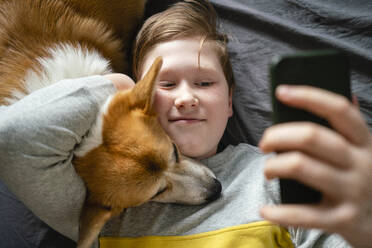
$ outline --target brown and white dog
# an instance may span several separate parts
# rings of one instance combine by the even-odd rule
[[[126,208],[140,205],[148,201],[168,202],[187,204],[201,204],[217,198],[221,191],[221,186],[211,171],[200,163],[182,156],[161,127],[152,106],[156,79],[162,63],[160,57],[155,62],[145,77],[130,90],[119,92],[108,98],[98,114],[95,123],[76,151],[73,163],[77,172],[83,180],[88,190],[87,198],[81,216],[81,223],[78,247],[90,247],[99,232],[108,219]],[[126,71],[125,47],[142,15],[145,4],[145,0],[0,0],[0,105],[10,105],[36,90],[67,78],[74,78],[92,75]]]

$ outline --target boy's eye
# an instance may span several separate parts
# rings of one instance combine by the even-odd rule
[[[175,86],[176,84],[174,82],[168,81],[161,81],[159,84],[160,87],[165,88],[170,88]]]
[[[199,82],[195,84],[202,87],[207,87],[212,85],[213,83],[214,82],[202,81],[204,82]]]

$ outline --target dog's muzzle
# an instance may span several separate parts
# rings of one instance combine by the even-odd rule
[[[211,191],[211,194],[207,197],[206,201],[209,202],[211,202],[217,199],[221,196],[222,188],[222,186],[220,182],[216,179],[214,179],[214,185]]]

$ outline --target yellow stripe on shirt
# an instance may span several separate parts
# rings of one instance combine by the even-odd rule
[[[100,248],[191,248],[200,248],[205,247],[212,248],[263,248],[270,247],[277,248],[281,247],[290,248],[294,247],[289,234],[286,229],[266,221],[262,221],[225,228],[219,230],[191,235],[179,236],[146,236],[134,238],[120,237],[100,237],[99,241],[100,245]]]

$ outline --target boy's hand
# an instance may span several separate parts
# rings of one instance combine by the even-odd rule
[[[289,151],[277,155],[268,160],[265,166],[265,176],[270,179],[278,177],[295,179],[309,186],[319,190],[323,193],[323,201],[316,205],[291,205],[269,206],[264,207],[261,212],[262,216],[268,220],[287,226],[299,226],[307,228],[319,228],[329,232],[339,233],[352,244],[358,247],[372,247],[372,187],[371,183],[372,173],[372,135],[369,130],[357,107],[351,104],[346,98],[327,91],[306,86],[284,86],[278,88],[276,94],[279,100],[290,106],[301,108],[314,113],[328,120],[335,131],[316,124],[302,122],[281,124],[271,127],[266,130],[260,143],[260,147],[264,152]]]
[[[124,74],[116,73],[112,73],[114,74],[110,74],[104,75],[105,78],[111,80],[118,91],[119,90],[126,90],[132,88],[135,84],[135,82],[128,76]]]

